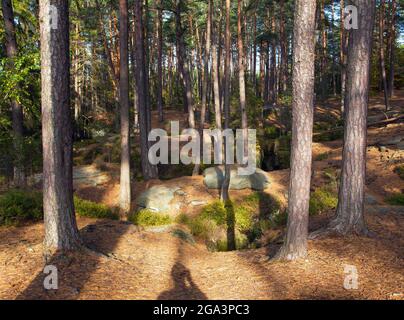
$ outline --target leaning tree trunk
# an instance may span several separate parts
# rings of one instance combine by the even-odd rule
[[[72,123],[70,107],[70,82],[69,41],[69,9],[67,0],[63,1],[40,0],[41,76],[42,128],[43,154],[43,186],[45,238],[44,242],[45,252],[50,253],[56,250],[69,250],[77,248],[81,244],[75,218],[73,199],[72,160]],[[57,28],[51,25],[51,13],[54,13],[53,9],[57,9]]]
[[[277,256],[277,259],[286,260],[293,260],[305,257],[307,254],[307,243],[309,207],[312,153],[313,104],[314,88],[315,31],[316,0],[296,0],[294,28],[293,78],[293,105],[292,136],[291,167],[288,202],[288,215],[287,232],[285,241]]]
[[[384,25],[385,13],[385,0],[381,0],[380,4],[379,13],[379,51],[380,67],[380,71],[382,79],[383,88],[385,103],[386,111],[389,111],[390,109],[389,99],[388,95],[387,80],[385,64],[384,41],[384,29],[385,23]]]
[[[147,96],[146,86],[148,85],[146,75],[145,53],[143,25],[142,8],[141,1],[135,1],[134,11],[135,19],[136,52],[136,68],[137,98],[139,110],[140,143],[141,151],[141,161],[142,173],[145,180],[155,179],[158,178],[158,174],[157,167],[149,162],[148,156],[149,146],[148,137],[149,129],[147,111]]]
[[[11,103],[13,136],[14,153],[13,178],[13,182],[16,187],[23,187],[26,181],[23,160],[23,112],[21,104],[17,100],[13,99]],[[14,67],[14,60],[17,55],[17,45],[14,21],[14,14],[11,0],[2,0],[2,4],[3,16],[5,27],[6,50],[7,58],[9,59],[9,63],[8,67],[12,70]]]
[[[372,37],[374,21],[375,5],[375,0],[358,0],[358,17],[359,29],[351,31],[348,55],[346,99],[344,143],[343,154],[341,180],[339,192],[339,200],[335,218],[330,223],[326,230],[320,230],[312,234],[313,238],[325,233],[335,232],[343,235],[353,231],[358,234],[368,234],[363,214],[364,208],[364,196],[366,161],[367,131],[367,114],[369,90],[370,68],[370,63],[372,48]]]
[[[121,156],[120,179],[120,206],[121,214],[125,215],[130,212],[131,204],[131,183],[130,160],[130,136],[129,103],[129,82],[128,43],[129,39],[128,34],[128,5],[127,0],[119,0],[120,24],[119,36],[120,40],[120,77],[119,86],[120,92],[119,96],[120,104],[120,115],[121,137]]]

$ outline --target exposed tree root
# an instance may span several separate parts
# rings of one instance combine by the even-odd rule
[[[358,236],[373,238],[377,237],[377,234],[371,231],[365,226],[358,227],[358,225],[348,225],[344,223],[337,220],[332,220],[329,225],[325,227],[310,233],[308,237],[309,240],[313,240],[322,239],[329,236],[345,236],[349,234],[354,234]]]

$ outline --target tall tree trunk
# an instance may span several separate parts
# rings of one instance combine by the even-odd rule
[[[202,91],[201,112],[200,127],[203,129],[206,119],[207,100],[208,92],[209,65],[209,59],[211,52],[211,35],[212,13],[212,0],[209,0],[208,3],[207,19],[206,34],[206,41],[205,48],[204,63],[203,80]]]
[[[159,120],[161,123],[164,121],[163,108],[162,88],[163,68],[163,52],[162,19],[162,10],[161,6],[162,6],[161,0],[158,0],[157,5],[157,31],[158,35],[157,39],[158,55],[157,64],[158,62],[157,70],[158,68],[157,77],[157,107],[159,116]]]
[[[17,100],[13,99],[11,103],[13,135],[14,152],[13,177],[13,182],[16,187],[24,187],[26,182],[23,160],[23,110],[21,105]],[[3,17],[5,26],[6,50],[7,57],[9,60],[8,68],[13,69],[14,67],[14,61],[18,53],[14,20],[14,14],[11,0],[2,0]]]
[[[120,92],[119,96],[120,104],[120,115],[121,137],[121,156],[120,179],[120,206],[121,214],[125,215],[129,213],[131,208],[131,183],[130,160],[130,131],[129,108],[129,81],[128,46],[129,37],[128,36],[128,5],[127,0],[119,0],[120,21],[119,26],[120,52],[120,80],[119,84]]]
[[[256,95],[258,95],[257,82],[257,72],[256,68],[257,60],[257,39],[256,41],[257,35],[257,13],[255,8],[254,15],[254,19],[253,34],[254,32],[253,39],[253,69],[252,67],[254,91],[256,92]]]
[[[70,77],[69,44],[69,12],[68,1],[62,1],[40,0],[40,30],[41,52],[41,82],[43,161],[43,184],[45,237],[44,241],[45,251],[48,255],[56,250],[71,250],[77,248],[81,243],[76,223],[73,198],[72,161],[72,123],[70,108]],[[50,15],[52,8],[56,8],[58,13],[57,30],[52,29]]]
[[[292,135],[291,167],[288,202],[288,215],[287,232],[284,244],[278,253],[277,259],[292,260],[303,258],[307,255],[307,243],[309,207],[312,153],[313,105],[314,87],[315,32],[316,0],[297,0],[295,9],[294,32],[293,79],[293,100]]]
[[[267,52],[264,45],[263,40],[261,40],[260,43],[260,90],[259,94],[262,99],[265,99],[265,75],[266,77],[265,70],[265,63],[267,56],[265,53]]]
[[[224,77],[224,115],[225,119],[224,124],[225,129],[229,129],[230,119],[230,83],[231,79],[230,74],[231,47],[230,14],[230,0],[226,0],[226,20],[225,43],[225,54]],[[225,176],[221,188],[221,200],[224,201],[227,214],[227,249],[230,251],[236,249],[234,222],[234,210],[233,212],[229,196],[229,190],[231,170],[227,156],[227,152],[225,151]],[[225,137],[224,146],[224,151],[227,150],[227,140]]]
[[[245,72],[245,67],[244,50],[242,28],[242,23],[243,19],[242,12],[242,0],[238,0],[238,11],[237,9],[238,17],[237,30],[238,36],[237,40],[238,46],[238,53],[239,75],[239,89],[240,101],[241,123],[241,129],[243,130],[244,148],[244,156],[246,157],[248,150],[248,134],[247,129],[248,123],[247,119],[246,102],[246,95]]]
[[[263,44],[263,48],[265,48],[265,53],[263,53],[265,58],[265,77],[264,82],[263,97],[264,103],[265,105],[269,104],[269,99],[270,95],[269,91],[270,85],[270,76],[272,76],[271,70],[270,68],[271,66],[269,48],[270,48],[269,43],[267,40],[265,47]],[[273,76],[272,79],[274,79]]]
[[[358,21],[359,29],[351,31],[349,42],[347,74],[347,81],[344,141],[342,160],[341,180],[339,192],[339,200],[336,215],[325,230],[320,230],[313,233],[312,237],[314,238],[325,233],[334,232],[341,234],[352,232],[359,234],[369,234],[363,217],[364,205],[364,196],[366,161],[367,133],[367,115],[369,91],[370,67],[370,62],[372,50],[372,40],[375,10],[375,0],[358,0]]]
[[[281,44],[280,42],[281,50],[281,54],[280,75],[280,92],[284,93],[287,89],[287,35],[285,29],[285,0],[281,0],[280,3],[280,36]]]
[[[178,44],[178,59],[180,67],[180,72],[181,70],[184,85],[184,89],[186,94],[186,98],[188,109],[188,123],[190,128],[195,128],[195,120],[193,104],[193,100],[191,80],[189,72],[188,64],[186,59],[184,39],[184,30],[182,26],[181,17],[181,9],[183,4],[183,0],[176,0],[176,33]]]
[[[340,25],[341,40],[340,47],[340,52],[341,74],[341,117],[344,118],[345,103],[346,81],[346,67],[347,47],[348,41],[347,32],[345,29],[345,24],[344,26],[345,20],[345,2],[344,0],[340,0],[340,14],[341,18]]]
[[[380,2],[379,13],[379,51],[380,67],[380,71],[382,80],[383,88],[385,103],[386,111],[390,111],[390,107],[388,95],[387,80],[385,65],[384,41],[384,30],[385,22],[384,24],[385,16],[385,0],[381,0]]]
[[[396,39],[397,35],[396,34],[396,20],[397,8],[397,4],[396,0],[391,0],[391,20],[390,24],[389,43],[389,67],[388,90],[388,97],[391,99],[394,94],[394,84],[395,64],[395,57]]]
[[[326,23],[327,25],[325,10],[325,5],[324,0],[321,0],[319,11],[320,15],[320,21],[319,21],[321,32],[322,48],[321,52],[320,73],[320,77],[321,95],[324,99],[325,98],[327,94],[328,85],[327,80],[327,34]]]
[[[218,61],[218,49],[217,51],[218,45],[218,37],[214,34],[218,34],[215,29],[214,24],[215,19],[211,19],[213,20],[213,24],[212,28],[213,32],[212,39],[212,70],[213,84],[214,100],[214,104],[215,120],[216,128],[220,130],[222,129],[221,109],[220,98],[219,76]]]
[[[335,96],[337,95],[336,82],[336,74],[335,70],[336,65],[335,56],[335,43],[334,32],[335,12],[335,6],[334,1],[332,1],[331,6],[331,15],[332,17],[330,26],[330,30],[332,42],[332,51],[333,49],[332,56],[332,81],[333,95]]]
[[[146,72],[144,37],[142,6],[141,1],[135,1],[134,11],[135,19],[136,52],[136,69],[137,92],[139,111],[140,142],[141,152],[141,163],[143,176],[145,180],[156,179],[158,176],[157,167],[151,164],[150,163],[148,158],[149,144],[148,138],[149,130],[147,111],[147,100],[146,93],[147,95],[146,86],[148,85],[147,81]]]
[[[135,39],[136,35],[135,23],[134,23],[132,24],[131,24],[130,51],[130,56],[132,68],[133,77],[133,103],[134,119],[133,126],[135,130],[135,131],[139,130],[139,106],[138,102],[137,83],[137,79],[136,75],[137,69],[136,64],[136,60],[135,55],[136,57],[136,52],[135,46],[136,48],[136,43]]]
[[[209,67],[209,58],[211,54],[211,47],[212,13],[212,1],[214,0],[209,0],[208,3],[207,17],[206,38],[205,53],[204,58],[203,79],[202,90],[201,113],[200,126],[199,130],[201,139],[203,139],[203,132],[206,120],[207,101],[208,95],[208,89]],[[193,172],[193,176],[198,175],[200,170],[200,164],[196,162]],[[203,152],[203,143],[201,143],[200,154],[202,158]],[[220,101],[219,103],[219,111],[220,109]],[[213,70],[215,68],[213,65]]]

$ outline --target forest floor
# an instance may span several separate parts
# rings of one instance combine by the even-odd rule
[[[85,244],[94,251],[85,251],[53,258],[48,264],[57,265],[59,273],[59,289],[54,291],[43,290],[43,223],[38,223],[15,227],[0,227],[0,299],[271,299],[404,299],[404,207],[387,205],[385,201],[386,197],[394,193],[402,193],[404,188],[403,180],[393,171],[396,166],[404,163],[404,151],[391,143],[404,135],[403,123],[369,128],[367,159],[366,203],[365,218],[369,227],[376,235],[371,238],[354,236],[340,237],[331,236],[323,239],[309,242],[308,258],[303,261],[283,263],[271,262],[269,258],[276,252],[281,244],[275,243],[259,249],[228,252],[210,252],[203,243],[192,243],[176,236],[173,231],[183,226],[173,225],[163,228],[144,229],[123,221],[115,221],[78,218],[78,224]],[[314,165],[313,188],[327,183],[323,173],[326,168],[338,170],[341,163],[342,140],[315,143],[313,147]],[[119,197],[118,169],[111,167],[108,180],[97,186],[76,186],[76,193],[84,198],[116,207]],[[217,192],[205,189],[202,176],[194,177],[183,177],[165,181],[138,182],[134,185],[136,194],[153,185],[159,184],[179,186],[194,199],[210,201],[217,198]],[[288,184],[288,170],[268,172],[271,184],[265,191],[275,196],[285,203]],[[344,288],[345,266],[355,266],[358,272],[358,290],[348,290]],[[327,223],[334,212],[324,214],[310,218],[310,230],[315,230]],[[383,106],[379,97],[371,99],[369,117],[378,117]],[[317,114],[339,113],[331,101],[327,106],[317,108]],[[398,112],[404,112],[404,93],[391,102]],[[235,198],[251,191],[233,191],[229,194]]]

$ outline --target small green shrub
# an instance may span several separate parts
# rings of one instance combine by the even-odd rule
[[[402,193],[396,193],[386,198],[385,202],[391,205],[402,206],[404,206],[404,194]]]
[[[397,166],[394,170],[395,173],[399,175],[400,178],[404,180],[404,165],[401,165]]]
[[[337,208],[338,200],[337,194],[332,191],[328,188],[327,187],[317,188],[314,192],[311,193],[310,201],[310,205],[309,209],[310,215],[315,215],[320,214],[328,210]]]
[[[167,225],[172,223],[172,218],[171,220],[170,216],[159,213],[154,212],[148,209],[143,209],[129,216],[129,221],[130,221],[136,225],[148,227],[149,226],[158,226]]]
[[[75,209],[78,216],[85,217],[93,218],[108,219],[116,220],[119,218],[118,214],[112,211],[108,206],[79,198],[75,195],[74,200]]]
[[[10,190],[4,194],[0,196],[0,225],[11,225],[20,223],[20,222],[32,220],[33,221],[41,220],[43,217],[43,207],[42,194],[38,192],[25,191],[19,190]]]

